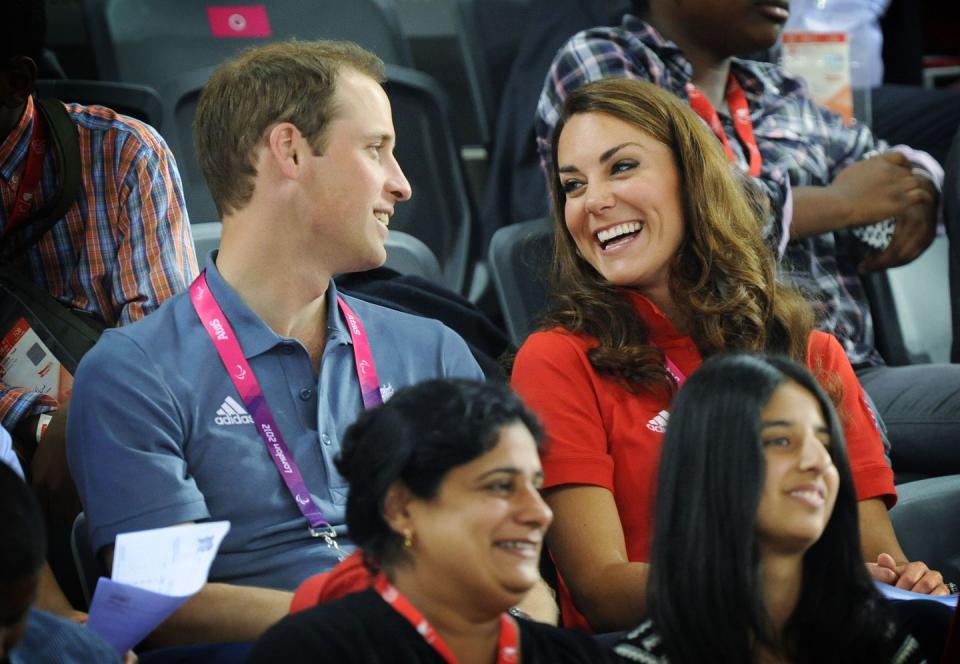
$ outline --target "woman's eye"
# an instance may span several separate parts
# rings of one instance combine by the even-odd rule
[[[380,157],[382,146],[381,144],[376,144],[374,145],[368,146],[368,150],[370,151],[372,155],[378,158]]]
[[[766,439],[762,442],[765,447],[785,447],[789,446],[791,441],[788,437],[776,437],[772,438]]]
[[[633,169],[637,166],[637,162],[632,160],[622,160],[614,163],[612,167],[611,172],[615,174],[625,172]]]
[[[508,481],[503,481],[501,482],[496,482],[488,485],[487,488],[493,493],[500,495],[506,495],[512,492],[513,488],[513,483]]]
[[[566,180],[561,183],[561,187],[563,192],[568,196],[575,193],[579,190],[582,185],[582,183],[576,180]]]

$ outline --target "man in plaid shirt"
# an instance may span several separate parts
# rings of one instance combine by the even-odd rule
[[[0,259],[69,307],[87,312],[107,326],[123,325],[143,318],[167,298],[187,287],[198,271],[178,172],[172,154],[155,129],[103,107],[67,104],[67,115],[76,125],[81,157],[80,190],[76,200],[56,223],[31,246],[14,254],[12,242],[0,243]],[[64,165],[58,162],[50,138],[53,130],[42,120],[32,94],[45,39],[45,14],[43,0],[7,0],[0,12],[0,235],[15,225],[18,199],[27,203],[27,216],[56,197]],[[64,525],[66,534],[80,504],[66,465],[65,430],[69,402],[60,404],[54,396],[0,382],[0,421],[13,433],[47,515]],[[39,179],[31,184],[27,166],[31,152],[43,154]],[[19,231],[2,236],[16,239]]]

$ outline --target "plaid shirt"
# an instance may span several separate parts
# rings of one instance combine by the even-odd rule
[[[848,232],[832,232],[787,243],[791,213],[789,186],[827,186],[844,167],[865,158],[869,152],[887,148],[865,126],[846,127],[840,117],[814,104],[802,80],[790,76],[773,64],[733,58],[730,71],[744,89],[763,162],[759,183],[769,195],[772,208],[784,210],[764,228],[765,238],[784,255],[780,269],[817,305],[820,328],[838,337],[854,367],[883,363],[873,346],[874,332],[868,303],[856,269],[865,247]],[[601,27],[583,31],[571,38],[558,53],[547,76],[537,109],[536,128],[540,158],[545,168],[549,164],[551,139],[564,100],[571,91],[590,81],[613,77],[637,78],[650,81],[686,100],[686,84],[692,79],[692,67],[676,45],[662,37],[652,26],[628,14],[620,27]],[[739,166],[746,171],[748,160],[726,109],[717,110]]]
[[[71,105],[67,105],[68,113],[77,124],[82,165],[81,190],[77,202],[17,263],[34,282],[71,307],[92,313],[110,327],[140,320],[170,296],[186,288],[197,273],[196,259],[179,177],[173,157],[162,139],[151,127],[103,107]],[[8,215],[12,212],[34,124],[35,107],[31,98],[18,124],[0,145],[0,230],[6,227]],[[55,409],[59,404],[50,396],[0,384],[0,417],[4,426],[11,430],[22,417]],[[39,193],[34,198],[36,210],[56,191],[58,166],[52,150],[46,150]]]

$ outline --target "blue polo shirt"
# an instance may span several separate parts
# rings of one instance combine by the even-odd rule
[[[82,361],[76,375],[68,425],[68,457],[97,550],[114,542],[116,534],[198,520],[229,520],[232,526],[211,569],[210,581],[291,589],[307,577],[335,565],[335,555],[321,540],[310,537],[306,522],[274,465],[186,292],[176,295],[141,322],[108,331]],[[318,377],[301,342],[275,334],[220,276],[211,256],[205,268],[209,287],[232,326],[283,435],[319,508],[340,534],[339,540],[350,548],[343,521],[348,486],[333,465],[345,430],[363,409],[350,334],[336,301],[337,291],[332,280],[327,293],[328,311],[327,338]],[[398,312],[344,295],[366,329],[381,386],[396,389],[434,377],[484,378],[463,339],[437,321]]]

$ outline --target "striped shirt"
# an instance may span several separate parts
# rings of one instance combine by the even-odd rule
[[[868,302],[856,268],[866,248],[848,232],[833,232],[788,242],[791,213],[789,187],[827,186],[841,170],[876,150],[883,151],[887,144],[874,138],[869,129],[862,125],[846,126],[840,117],[814,104],[802,79],[792,77],[770,63],[733,58],[730,70],[745,92],[762,161],[762,169],[758,184],[767,192],[772,208],[784,211],[764,229],[765,239],[782,254],[781,271],[815,303],[819,328],[838,337],[854,367],[883,364],[874,346],[874,332]],[[686,86],[693,76],[692,67],[676,44],[664,38],[653,27],[634,16],[626,15],[620,27],[593,28],[576,34],[557,53],[546,79],[537,110],[536,131],[541,162],[546,166],[550,159],[550,145],[563,103],[570,92],[590,81],[615,77],[646,79],[687,101]],[[717,110],[739,167],[745,168],[749,161],[727,111]],[[911,160],[920,160],[936,180],[938,166],[928,155],[902,147]]]
[[[72,105],[65,106],[77,126],[82,165],[80,194],[65,216],[14,264],[62,303],[93,314],[109,326],[123,325],[143,318],[170,296],[186,288],[198,271],[179,175],[172,154],[155,129],[104,107]],[[0,144],[0,232],[12,212],[33,129],[35,108],[31,97],[17,126]],[[55,409],[58,404],[51,396],[0,384],[0,417],[4,426],[11,430],[23,417]],[[46,150],[39,190],[34,197],[35,210],[56,192],[58,165],[52,150]]]

